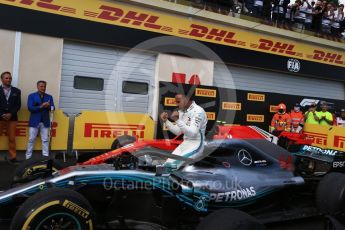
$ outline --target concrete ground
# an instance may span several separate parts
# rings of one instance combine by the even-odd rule
[[[278,223],[267,225],[267,229],[270,230],[320,230],[324,229],[323,226],[323,220],[319,218],[310,218],[308,219],[301,220],[295,221],[293,221]],[[17,165],[7,162],[4,158],[4,154],[0,154],[0,191],[4,191],[10,187],[12,177],[13,177],[16,166]],[[24,160],[24,155],[22,154],[18,154],[18,159],[20,160]],[[8,226],[0,224],[0,229],[8,229]],[[36,154],[37,157],[40,154]]]

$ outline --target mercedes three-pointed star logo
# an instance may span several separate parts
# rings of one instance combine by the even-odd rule
[[[238,151],[238,158],[241,163],[246,166],[250,166],[252,163],[253,162],[252,157],[248,151],[244,149],[242,149]]]

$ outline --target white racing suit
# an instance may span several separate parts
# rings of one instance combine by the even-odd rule
[[[185,111],[179,110],[179,118],[176,122],[176,124],[171,123],[168,119],[166,122],[166,125],[169,130],[176,135],[184,134],[184,139],[182,143],[172,152],[172,154],[181,156],[192,159],[196,159],[202,155],[204,148],[205,137],[205,133],[207,122],[207,117],[205,112],[203,108],[199,106],[193,101],[189,108]],[[174,168],[178,168],[185,163],[182,161],[172,159],[168,159],[164,165],[170,167]]]

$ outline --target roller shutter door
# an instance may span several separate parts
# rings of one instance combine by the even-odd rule
[[[60,106],[67,114],[76,114],[83,110],[110,111],[136,112],[139,113],[152,113],[152,94],[138,95],[126,93],[122,93],[123,81],[138,82],[148,84],[148,90],[151,91],[154,83],[154,72],[156,60],[156,56],[148,53],[131,51],[117,48],[100,46],[69,41],[65,41],[63,50],[62,75],[60,97]],[[103,81],[103,89],[96,89],[90,90],[76,86],[75,77],[82,79],[98,81]],[[81,87],[94,87],[91,81],[88,83],[81,82]]]

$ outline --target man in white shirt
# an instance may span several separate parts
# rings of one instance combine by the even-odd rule
[[[207,123],[207,117],[205,112],[203,108],[199,106],[192,100],[190,96],[182,93],[178,93],[175,97],[176,104],[179,110],[173,112],[170,118],[176,123],[174,124],[168,120],[168,114],[164,111],[160,116],[161,120],[164,122],[169,131],[176,135],[184,134],[184,139],[182,143],[172,152],[173,155],[177,155],[188,158],[193,159],[199,158],[202,154],[204,149],[205,136],[205,132]],[[172,159],[168,159],[164,165],[173,168],[177,168],[181,167],[185,163],[182,161]]]
[[[337,117],[336,124],[337,122],[337,126],[345,127],[345,109],[341,109],[340,117]]]

